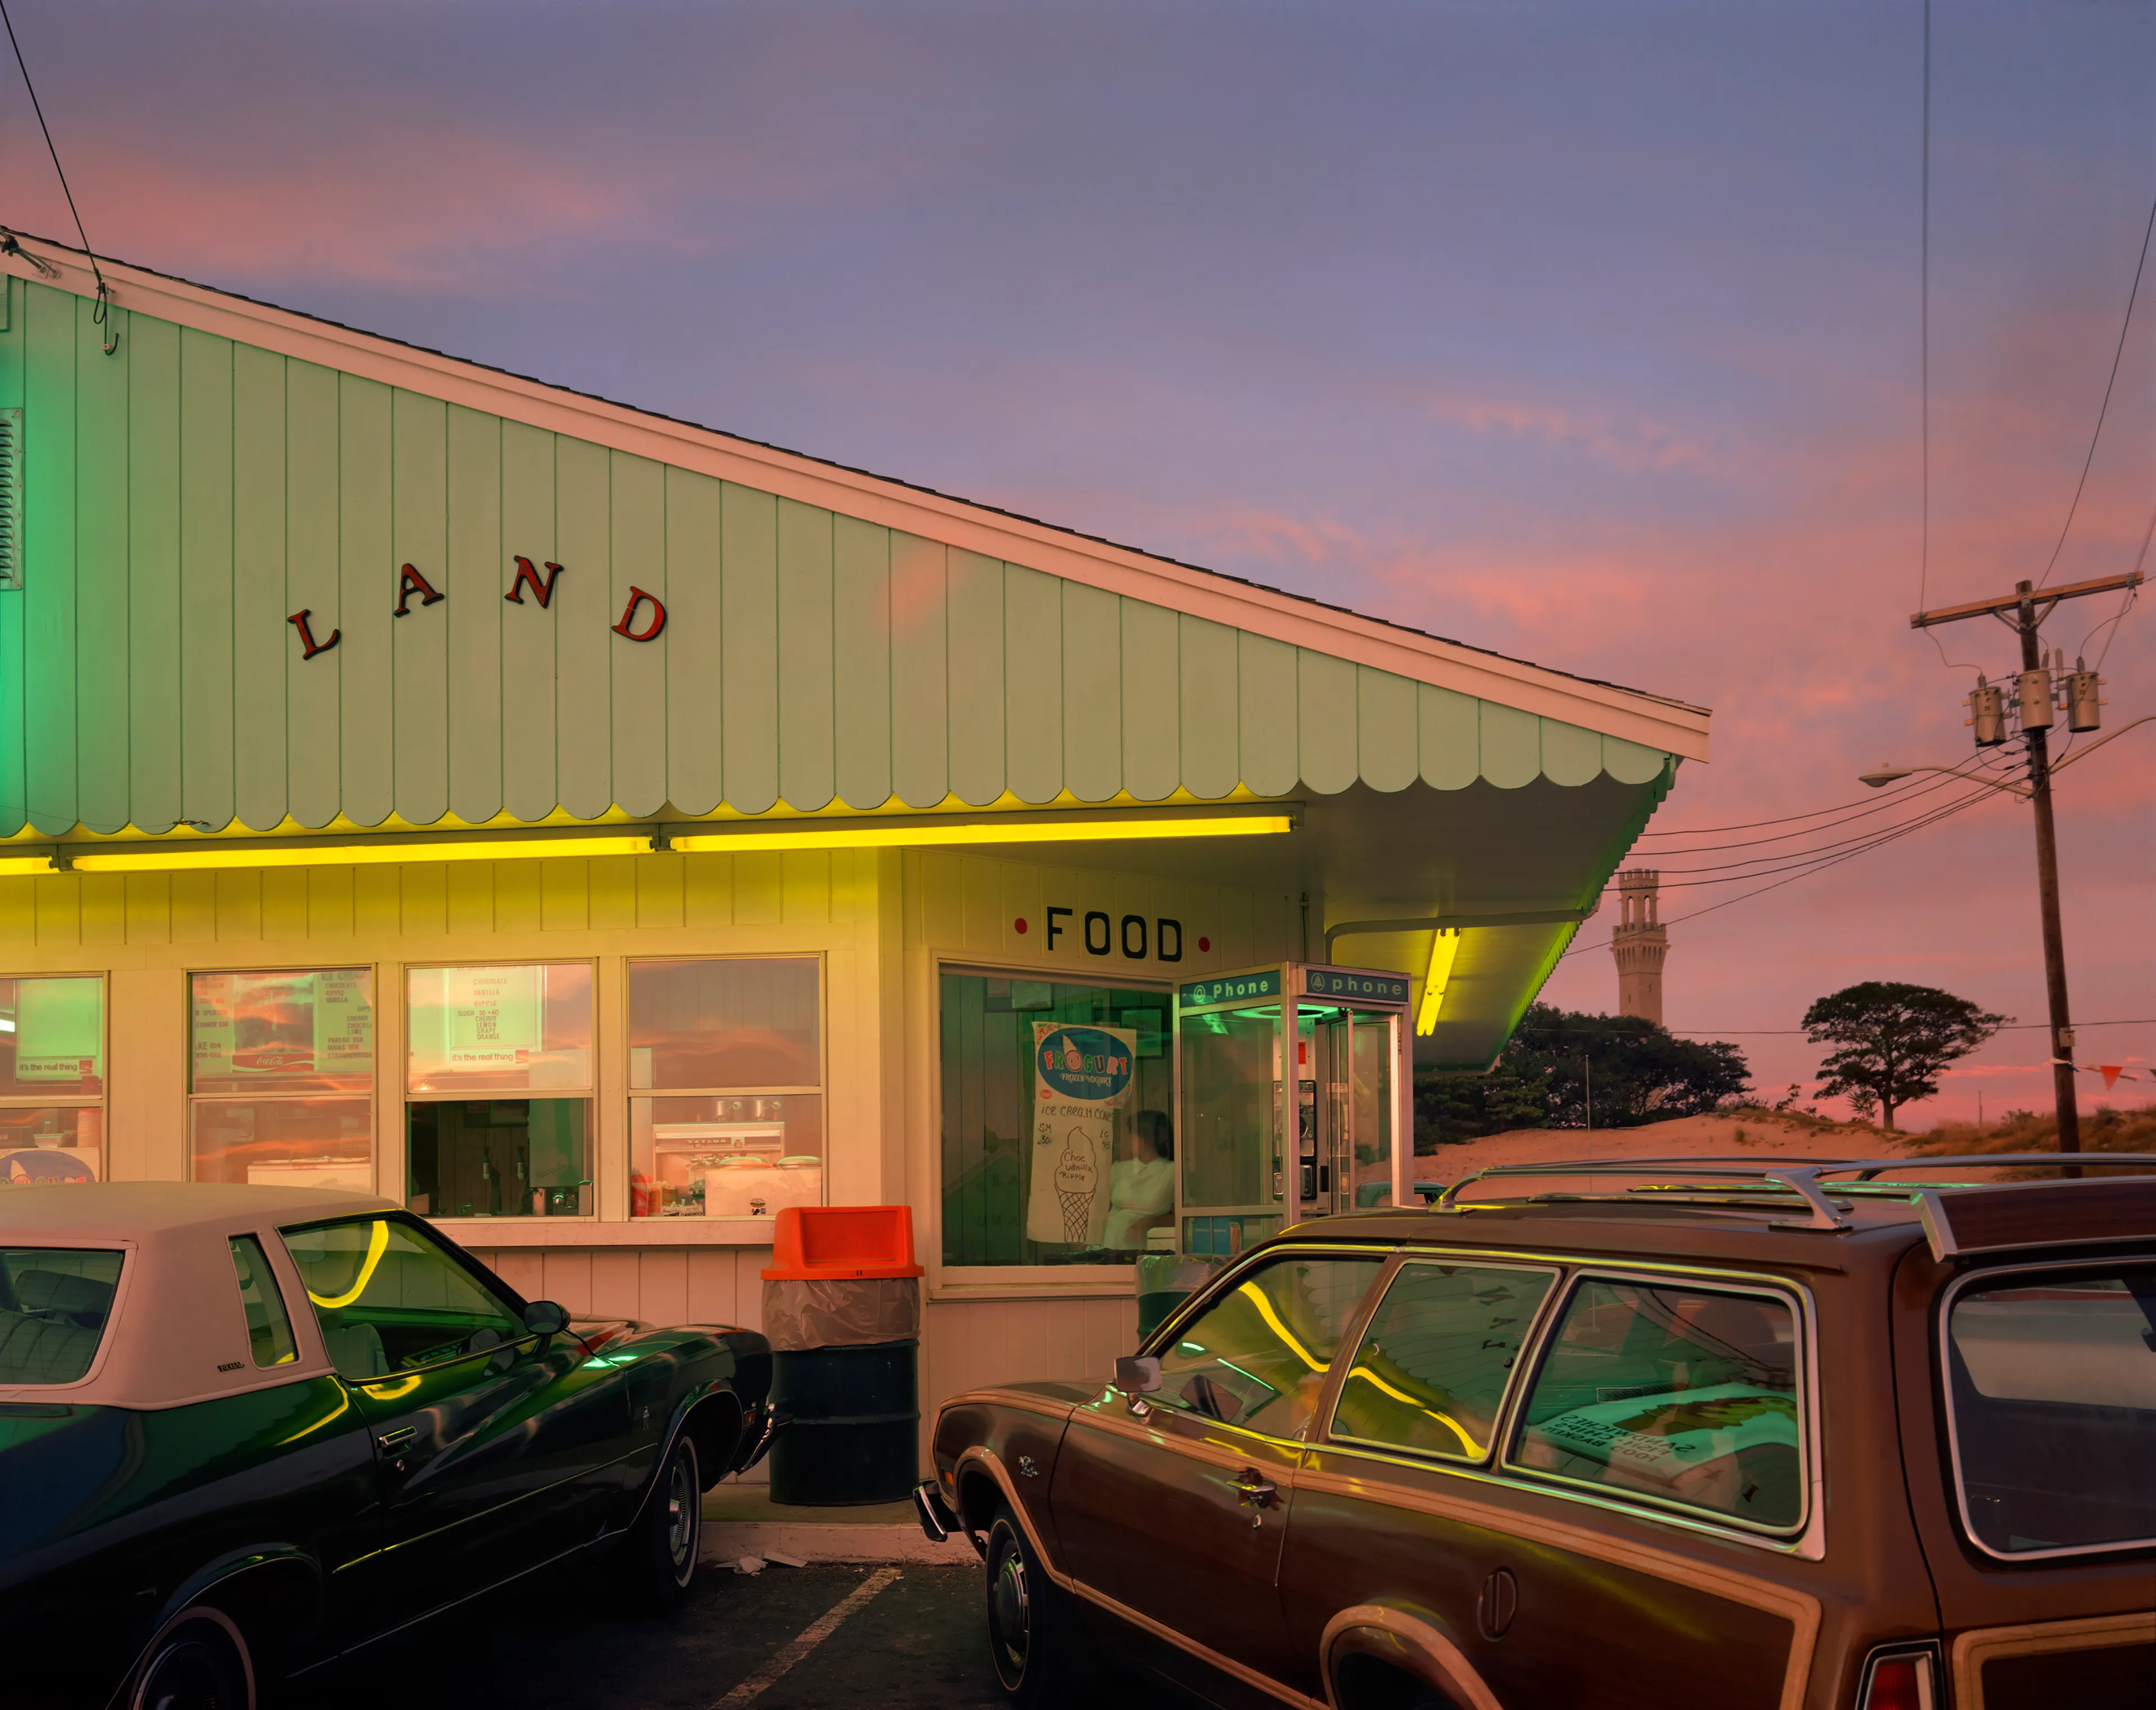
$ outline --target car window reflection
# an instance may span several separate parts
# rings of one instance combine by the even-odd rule
[[[1235,1287],[1182,1329],[1175,1343],[1161,1350],[1162,1389],[1156,1400],[1204,1416],[1281,1436],[1298,1435],[1308,1421],[1342,1337],[1384,1262],[1383,1256],[1320,1256],[1281,1258],[1247,1273]]]
[[[454,1260],[406,1224],[377,1218],[285,1231],[285,1240],[300,1271],[333,1364],[346,1379],[364,1379],[407,1371],[493,1348],[524,1334],[521,1319]]]

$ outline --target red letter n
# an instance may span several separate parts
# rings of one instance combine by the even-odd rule
[[[506,601],[523,604],[522,589],[528,583],[543,609],[549,605],[555,583],[562,570],[562,565],[549,562],[545,565],[548,573],[542,581],[530,558],[517,555],[513,560],[518,567],[511,588],[505,595]]]

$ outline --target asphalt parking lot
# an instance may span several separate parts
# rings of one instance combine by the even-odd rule
[[[288,1695],[292,1710],[376,1710],[385,1702],[418,1710],[515,1706],[520,1710],[833,1710],[869,1705],[897,1710],[993,1710],[1004,1705],[985,1647],[979,1568],[901,1564],[882,1568],[856,1565],[772,1566],[750,1577],[706,1564],[685,1610],[670,1622],[628,1610],[588,1578],[562,1577],[485,1600],[341,1669],[334,1679],[309,1682]],[[1196,1702],[1148,1679],[1116,1677],[1112,1690],[1118,1710],[1191,1710]],[[799,1641],[849,1598],[854,1600],[834,1628],[804,1651]]]

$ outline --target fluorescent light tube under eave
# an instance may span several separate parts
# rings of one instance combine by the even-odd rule
[[[1460,948],[1461,933],[1457,928],[1439,930],[1434,936],[1430,961],[1424,978],[1424,989],[1417,1014],[1415,1031],[1419,1037],[1433,1033],[1452,968]]]
[[[901,825],[810,828],[673,835],[669,846],[680,852],[737,852],[1216,837],[1283,834],[1294,829],[1291,817],[1286,814],[1178,819],[1088,819],[1060,824],[1031,821],[1005,824],[970,819],[946,826],[911,823]]]
[[[473,840],[469,841],[308,845],[265,849],[243,846],[140,847],[70,851],[70,865],[76,870],[91,872],[151,871],[286,866],[344,865],[548,858],[567,859],[649,853],[653,841],[649,834],[571,839]]]
[[[33,876],[51,873],[54,870],[49,853],[31,856],[0,856],[0,876]]]

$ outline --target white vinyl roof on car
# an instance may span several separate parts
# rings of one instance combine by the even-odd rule
[[[162,1410],[326,1376],[332,1369],[304,1282],[280,1235],[282,1228],[327,1218],[395,1210],[393,1203],[373,1196],[330,1190],[177,1183],[80,1184],[0,1189],[0,1250],[29,1248],[117,1250],[124,1254],[121,1276],[95,1357],[84,1376],[72,1384],[0,1384],[0,1402]],[[250,1234],[260,1240],[290,1315],[298,1358],[269,1368],[254,1364],[230,1240]]]

